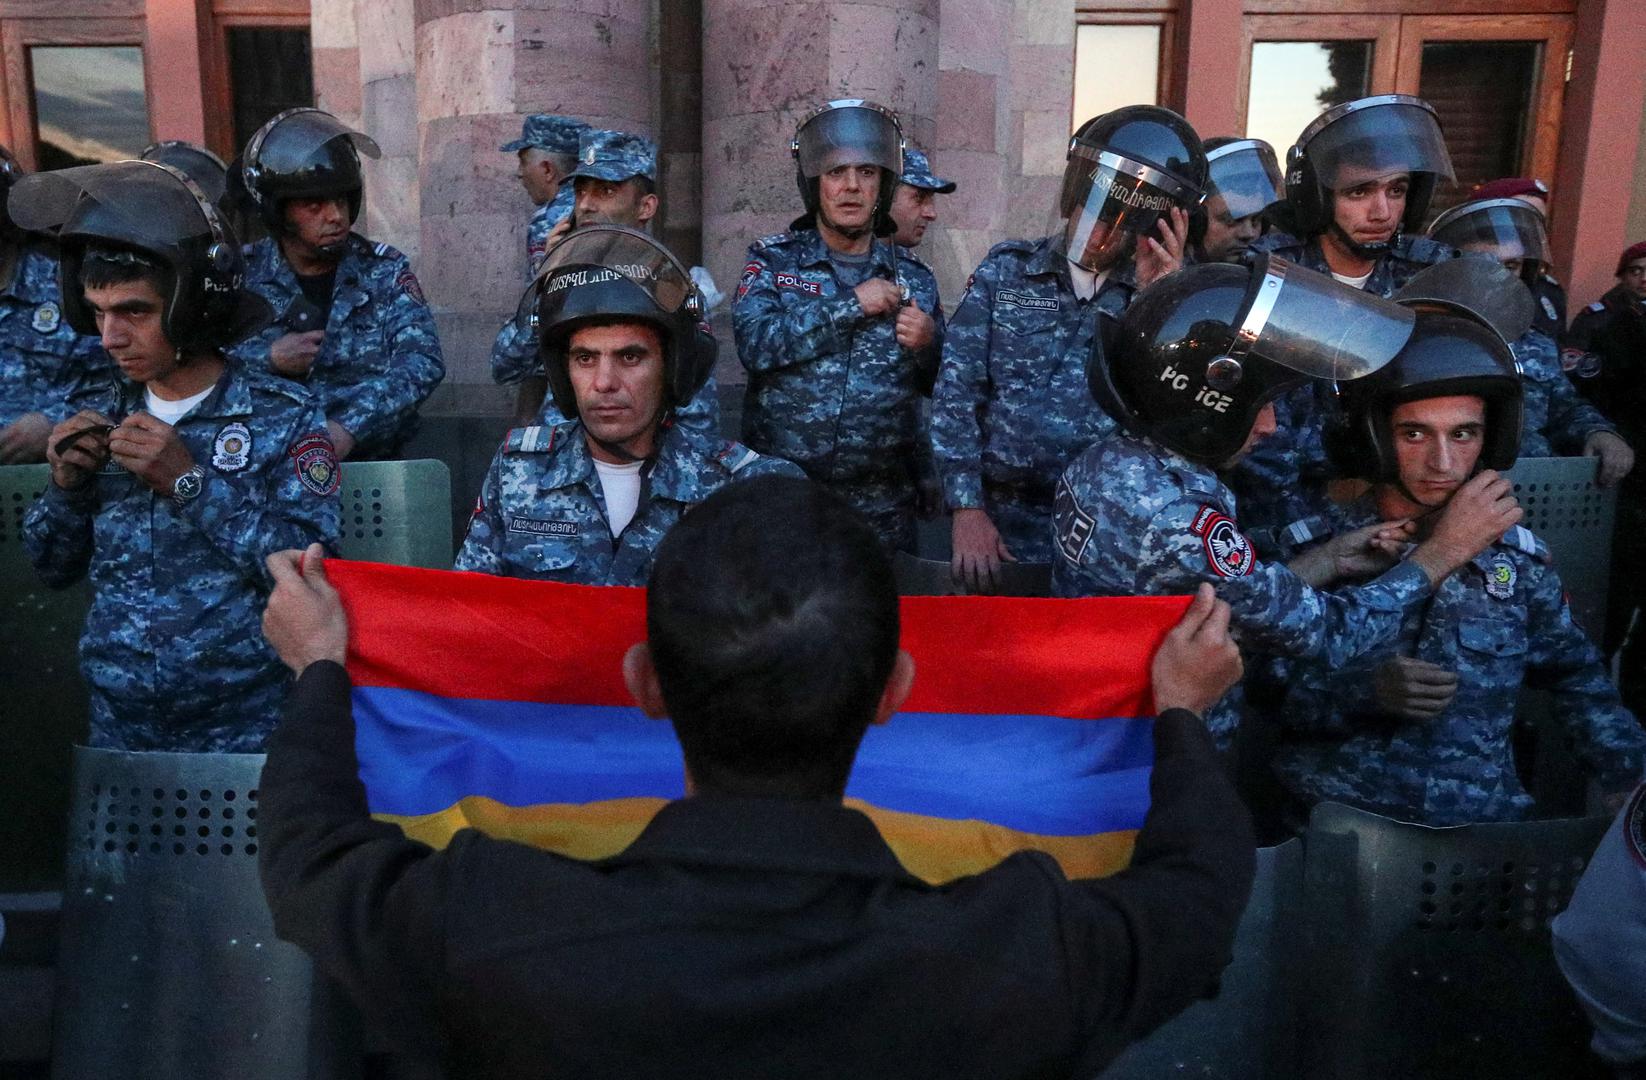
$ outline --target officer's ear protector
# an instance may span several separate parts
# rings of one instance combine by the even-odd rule
[[[244,290],[244,265],[240,249],[215,206],[193,180],[173,166],[147,161],[134,163],[164,171],[191,195],[209,230],[199,259],[191,259],[180,240],[175,257],[159,257],[171,276],[171,294],[162,315],[162,329],[174,347],[186,351],[215,348],[236,338],[230,335],[247,317]],[[96,321],[85,301],[79,282],[88,238],[78,236],[73,243],[64,244],[61,257],[61,299],[64,316],[79,334],[97,336]],[[108,241],[112,246],[137,247],[132,243],[112,237]]]

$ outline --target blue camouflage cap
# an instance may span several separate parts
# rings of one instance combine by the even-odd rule
[[[578,161],[575,169],[569,174],[570,178],[587,177],[620,183],[638,175],[656,181],[656,149],[653,143],[641,136],[619,131],[589,129],[583,134],[577,151]]]
[[[505,144],[499,149],[503,152],[516,152],[531,147],[552,153],[572,155],[578,153],[580,137],[590,129],[588,124],[571,117],[552,114],[534,114],[526,117],[523,123],[521,138]]]
[[[903,155],[903,171],[899,182],[913,187],[945,194],[952,193],[956,188],[955,182],[936,177],[931,172],[929,160],[924,152],[912,146],[906,146]]]

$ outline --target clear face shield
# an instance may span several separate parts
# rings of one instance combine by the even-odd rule
[[[1404,172],[1429,173],[1449,181],[1454,179],[1453,167],[1434,111],[1417,99],[1395,94],[1348,103],[1323,113],[1299,138],[1322,186],[1333,191]]]
[[[1489,326],[1505,343],[1513,343],[1529,329],[1536,315],[1536,301],[1522,281],[1499,261],[1483,256],[1471,255],[1435,264],[1417,273],[1393,296],[1401,305],[1461,313]]]
[[[100,205],[101,238],[145,248],[170,249],[191,238],[211,236],[214,210],[198,187],[166,168],[150,162],[124,161],[33,174],[22,179],[9,195],[8,211],[22,228],[38,231],[54,231],[71,222],[84,197]]]
[[[369,136],[349,128],[336,118],[322,111],[313,109],[295,109],[283,114],[264,127],[247,147],[246,162],[249,182],[258,172],[265,171],[294,176],[314,167],[314,157],[319,150],[334,139],[345,138],[358,154],[375,160],[381,156],[380,148]]]
[[[1240,140],[1208,151],[1209,179],[1206,195],[1207,203],[1220,196],[1230,217],[1237,220],[1254,215],[1284,197],[1284,184],[1274,150],[1261,140]]]
[[[516,312],[516,333],[535,334],[541,325],[552,325],[567,319],[603,314],[632,314],[653,317],[688,317],[695,321],[702,318],[702,302],[688,272],[669,251],[646,234],[623,226],[592,223],[570,232],[547,253],[536,278],[523,295]],[[652,310],[585,311],[576,299],[578,290],[623,282],[636,287],[638,291],[625,289],[617,293],[643,297]]]
[[[1132,251],[1138,237],[1155,234],[1157,223],[1173,208],[1188,210],[1199,202],[1200,193],[1158,169],[1111,152],[1078,143],[1072,149],[1059,201],[1058,216],[1049,231],[1058,239],[1058,247],[1068,260],[1096,273],[1111,269]]]
[[[809,179],[814,179],[842,165],[873,165],[887,171],[894,177],[901,175],[903,142],[900,126],[895,114],[879,105],[858,99],[844,99],[828,103],[801,123],[790,146],[802,174]]]
[[[1534,274],[1552,261],[1543,217],[1535,208],[1516,197],[1465,203],[1445,212],[1430,226],[1429,235],[1434,239],[1468,253],[1482,255],[1505,263],[1512,260],[1532,265]]]

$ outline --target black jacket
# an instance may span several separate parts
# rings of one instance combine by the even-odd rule
[[[934,888],[905,873],[866,816],[837,804],[700,795],[669,804],[624,853],[599,863],[581,862],[464,830],[439,854],[369,817],[357,772],[347,676],[339,666],[321,661],[297,681],[284,723],[272,739],[261,785],[262,877],[280,935],[303,946],[397,1040],[437,1055],[453,1077],[1090,1077],[1126,1045],[1216,986],[1254,873],[1250,825],[1197,716],[1171,711],[1156,722],[1152,801],[1130,869],[1107,880],[1069,883],[1048,856],[1018,853],[987,873]]]
[[[1618,285],[1576,315],[1562,347],[1583,353],[1572,373],[1575,386],[1612,422],[1631,445],[1639,449],[1646,438],[1646,307]]]

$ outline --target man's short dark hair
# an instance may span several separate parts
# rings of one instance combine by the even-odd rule
[[[692,778],[701,789],[727,794],[827,798],[841,795],[861,738],[877,707],[896,659],[899,636],[898,601],[889,560],[870,526],[840,498],[803,478],[764,477],[729,485],[681,518],[659,548],[648,594],[648,638],[664,696]]]
[[[147,281],[163,299],[170,293],[170,273],[157,259],[140,252],[115,246],[95,245],[87,248],[82,259],[79,280],[82,289],[102,288],[139,281]]]

